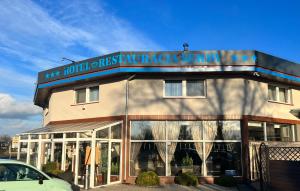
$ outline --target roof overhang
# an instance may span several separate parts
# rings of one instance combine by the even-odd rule
[[[44,71],[38,73],[38,80],[34,100],[34,104],[44,107],[51,89],[77,83],[81,81],[88,81],[96,79],[134,73],[222,73],[248,73],[252,75],[256,73],[261,77],[270,79],[276,81],[281,81],[295,85],[300,85],[300,65],[286,60],[253,50],[233,51],[213,50],[211,51],[170,51],[148,52],[118,52],[77,62]]]
[[[100,122],[90,122],[76,123],[56,124],[52,125],[48,125],[44,127],[35,129],[21,133],[18,135],[35,134],[40,134],[59,133],[68,133],[73,132],[71,133],[78,132],[87,132],[97,130],[122,123],[121,121],[102,121]]]

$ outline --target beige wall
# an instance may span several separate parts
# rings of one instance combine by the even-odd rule
[[[130,81],[129,90],[129,115],[226,115],[230,116],[251,115],[263,116],[288,119],[298,119],[288,112],[294,108],[300,108],[300,91],[293,89],[293,100],[294,106],[290,105],[268,102],[267,95],[267,84],[265,83],[242,79],[210,79],[206,80],[207,90],[207,98],[163,98],[163,80],[157,79],[135,79]],[[51,121],[55,121],[75,119],[79,119],[110,116],[125,115],[126,80],[100,84],[100,101],[97,103],[81,105],[74,105],[74,93],[73,88],[77,86],[54,90],[49,102],[49,111],[43,122],[46,124]]]

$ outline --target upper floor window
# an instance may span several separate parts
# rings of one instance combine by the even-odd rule
[[[205,85],[203,80],[165,80],[164,92],[164,96],[167,97],[205,97]]]
[[[290,98],[290,90],[288,88],[275,86],[273,85],[268,85],[268,99],[272,101],[287,103],[291,103]]]
[[[92,86],[90,87],[80,88],[75,90],[76,102],[76,104],[84,103],[97,102],[99,99],[99,86]]]

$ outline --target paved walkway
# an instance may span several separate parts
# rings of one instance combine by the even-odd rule
[[[90,189],[90,191],[217,191],[224,190],[224,188],[218,189],[216,187],[212,187],[208,185],[200,185],[197,187],[191,187],[183,186],[175,184],[166,185],[153,187],[142,187],[134,185],[118,184],[114,185],[111,185],[93,189]],[[237,191],[237,189],[233,188],[235,189],[225,189],[227,191]]]

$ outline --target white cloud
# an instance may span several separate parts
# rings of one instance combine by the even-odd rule
[[[35,120],[29,119],[31,120],[25,119],[0,119],[0,135],[10,135],[12,136],[16,134],[24,132],[37,128],[41,128],[42,126],[42,122],[39,120]]]
[[[34,116],[41,114],[41,109],[36,106],[35,107],[32,103],[23,101],[24,102],[17,102],[12,96],[8,94],[0,93],[0,118],[7,118],[14,119],[12,118],[19,119],[25,119],[29,117]]]

